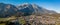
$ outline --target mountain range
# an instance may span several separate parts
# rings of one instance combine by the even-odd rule
[[[21,4],[21,5],[17,7],[20,12],[24,12],[30,14],[40,15],[41,14],[56,14],[58,12],[54,12],[56,11],[46,9],[35,4],[34,4],[24,3],[26,4]]]
[[[6,17],[15,15],[21,15],[22,13],[22,16],[28,16],[33,14],[37,15],[44,14],[56,14],[58,12],[54,12],[56,11],[46,9],[35,4],[28,4],[30,3],[26,4],[22,4],[18,6],[17,7],[11,4],[0,3],[0,17]],[[17,14],[17,13],[18,13],[19,14]]]

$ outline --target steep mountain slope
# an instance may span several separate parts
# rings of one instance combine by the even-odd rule
[[[48,10],[42,7],[37,6],[39,5],[34,4],[30,4],[26,3],[28,4],[23,4],[19,6],[18,7],[19,11],[26,12],[24,13],[29,13],[33,12],[32,15],[33,13],[37,15],[38,14],[55,14],[57,12],[50,10]]]
[[[31,4],[23,4],[19,6],[18,7],[19,12],[25,13],[24,14],[24,16],[29,15],[31,15],[34,11],[34,10]]]
[[[17,9],[14,5],[8,4],[0,3],[0,17],[5,17],[15,14]]]

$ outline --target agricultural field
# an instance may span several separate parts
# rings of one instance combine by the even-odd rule
[[[22,18],[20,18],[19,21],[20,24],[24,24],[25,22],[26,21]],[[0,18],[0,21],[5,21],[9,18]],[[5,23],[1,24],[0,25],[5,25]]]

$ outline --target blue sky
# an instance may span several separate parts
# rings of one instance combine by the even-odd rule
[[[17,6],[17,5],[25,3],[29,3],[33,4],[34,3],[42,7],[47,9],[56,11],[56,12],[60,13],[60,0],[0,0],[0,3],[12,4]]]

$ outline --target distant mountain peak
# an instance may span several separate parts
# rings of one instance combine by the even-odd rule
[[[30,4],[28,3],[22,3],[25,4]]]

